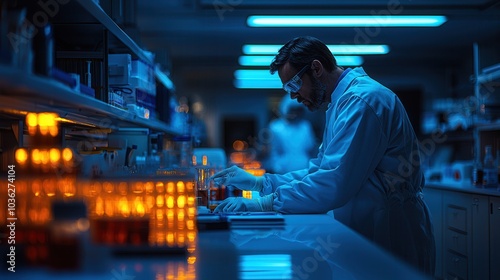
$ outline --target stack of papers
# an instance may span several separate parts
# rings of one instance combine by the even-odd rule
[[[229,213],[207,213],[199,214],[197,218],[198,224],[203,223],[225,222],[229,224],[231,228],[260,228],[277,227],[281,227],[285,225],[285,220],[282,214],[274,212],[233,212]]]

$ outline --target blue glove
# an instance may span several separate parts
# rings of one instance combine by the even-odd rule
[[[257,177],[236,166],[232,166],[217,173],[210,177],[211,180],[214,180],[214,183],[219,186],[222,185],[229,186],[233,186],[241,190],[257,191],[260,192],[263,187],[263,177]]]
[[[273,194],[271,194],[255,199],[249,199],[241,197],[231,197],[226,199],[219,204],[214,210],[214,212],[254,212],[273,211],[272,202],[273,204]]]

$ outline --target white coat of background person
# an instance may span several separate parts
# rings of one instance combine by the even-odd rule
[[[326,106],[326,121],[322,142],[316,158],[311,159],[308,168],[283,174],[266,174],[256,177],[235,166],[219,172],[212,177],[215,183],[247,190],[259,191],[261,197],[253,199],[239,198],[229,198],[220,203],[214,212],[238,211],[275,211],[285,213],[324,213],[333,209],[335,219],[427,274],[433,276],[435,265],[435,246],[433,230],[428,209],[421,192],[426,182],[420,166],[420,152],[419,143],[404,107],[397,96],[390,90],[368,76],[362,67],[346,70],[336,65],[336,61],[326,45],[315,37],[298,37],[288,42],[281,48],[271,64],[271,73],[278,72],[284,88],[292,97],[312,110]]]
[[[279,117],[271,121],[269,125],[270,135],[270,154],[268,167],[272,173],[282,174],[291,171],[307,168],[309,160],[312,156],[316,143],[314,132],[312,126],[308,120],[304,118],[305,114],[305,108],[287,95],[282,98],[279,107]]]

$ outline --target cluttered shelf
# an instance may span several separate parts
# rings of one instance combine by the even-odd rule
[[[22,115],[27,111],[39,112],[46,111],[56,111],[61,117],[80,124],[99,127],[103,125],[103,120],[108,128],[132,127],[137,126],[144,127],[174,135],[179,133],[176,129],[161,121],[142,117],[127,110],[116,107],[86,95],[80,93],[53,79],[44,78],[15,69],[4,65],[0,65],[0,110],[8,113]]]

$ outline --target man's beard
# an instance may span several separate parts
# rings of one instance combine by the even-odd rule
[[[313,92],[311,105],[307,108],[312,112],[316,111],[321,108],[325,101],[326,93],[326,84],[324,84],[316,78],[313,78],[313,82],[312,89]]]

